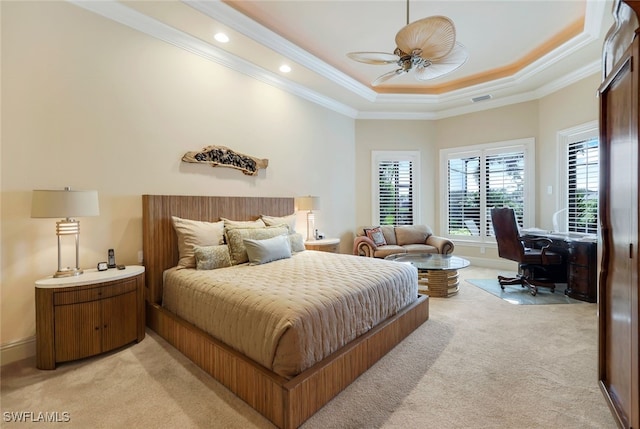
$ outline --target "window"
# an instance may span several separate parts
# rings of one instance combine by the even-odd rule
[[[418,223],[419,169],[419,152],[413,151],[390,152],[386,151],[372,151],[372,174],[373,204],[372,223],[383,225],[410,225]]]
[[[493,206],[505,206],[514,208],[519,225],[529,224],[534,211],[530,196],[534,195],[534,180],[531,175],[534,170],[534,139],[524,139],[515,141],[497,143],[463,148],[441,150],[441,170],[443,174],[441,182],[446,188],[442,192],[446,199],[441,211],[442,229],[451,238],[471,241],[490,242],[494,240],[490,212]]]
[[[561,197],[562,211],[566,211],[566,215],[558,229],[565,231],[593,234],[597,233],[598,217],[599,160],[599,144],[597,123],[592,122],[559,133],[560,145],[563,151],[563,161],[566,166],[566,176],[562,178],[564,191]]]

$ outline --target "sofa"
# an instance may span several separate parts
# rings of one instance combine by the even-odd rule
[[[413,225],[399,226],[383,225],[381,226],[365,226],[357,229],[354,243],[353,254],[370,257],[383,258],[390,255],[400,253],[433,253],[448,254],[452,253],[454,249],[454,245],[452,241],[446,238],[435,236],[430,228],[425,225]]]

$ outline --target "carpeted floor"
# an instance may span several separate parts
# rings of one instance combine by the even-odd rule
[[[471,267],[461,271],[462,282],[459,293],[452,298],[430,298],[430,319],[305,423],[301,429],[400,428],[479,429],[612,429],[616,426],[597,384],[597,320],[595,304],[571,305],[512,305],[466,282],[463,278],[491,278],[495,271]],[[11,412],[49,412],[68,413],[69,423],[18,423],[3,421],[2,428],[140,428],[273,428],[270,423],[149,330],[143,341],[120,351],[72,363],[63,364],[53,371],[40,371],[34,368],[34,358],[1,367],[1,409],[4,421]]]
[[[518,285],[512,286],[506,286],[503,291],[495,277],[490,279],[472,279],[466,280],[471,284],[487,292],[512,304],[523,305],[563,304],[580,304],[585,302],[573,299],[564,294],[566,284],[558,284],[554,292],[551,292],[549,288],[539,288],[535,296],[531,295],[528,288],[524,288]]]

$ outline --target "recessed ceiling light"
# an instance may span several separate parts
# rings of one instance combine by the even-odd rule
[[[216,33],[214,36],[215,40],[219,41],[217,42],[225,43],[229,42],[229,37],[224,33]]]
[[[279,69],[282,73],[289,73],[291,71],[291,67],[285,64],[283,65],[281,65]]]

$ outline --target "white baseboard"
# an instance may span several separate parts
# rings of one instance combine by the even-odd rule
[[[35,336],[1,345],[0,348],[0,365],[5,365],[20,360],[36,356],[36,345]]]

